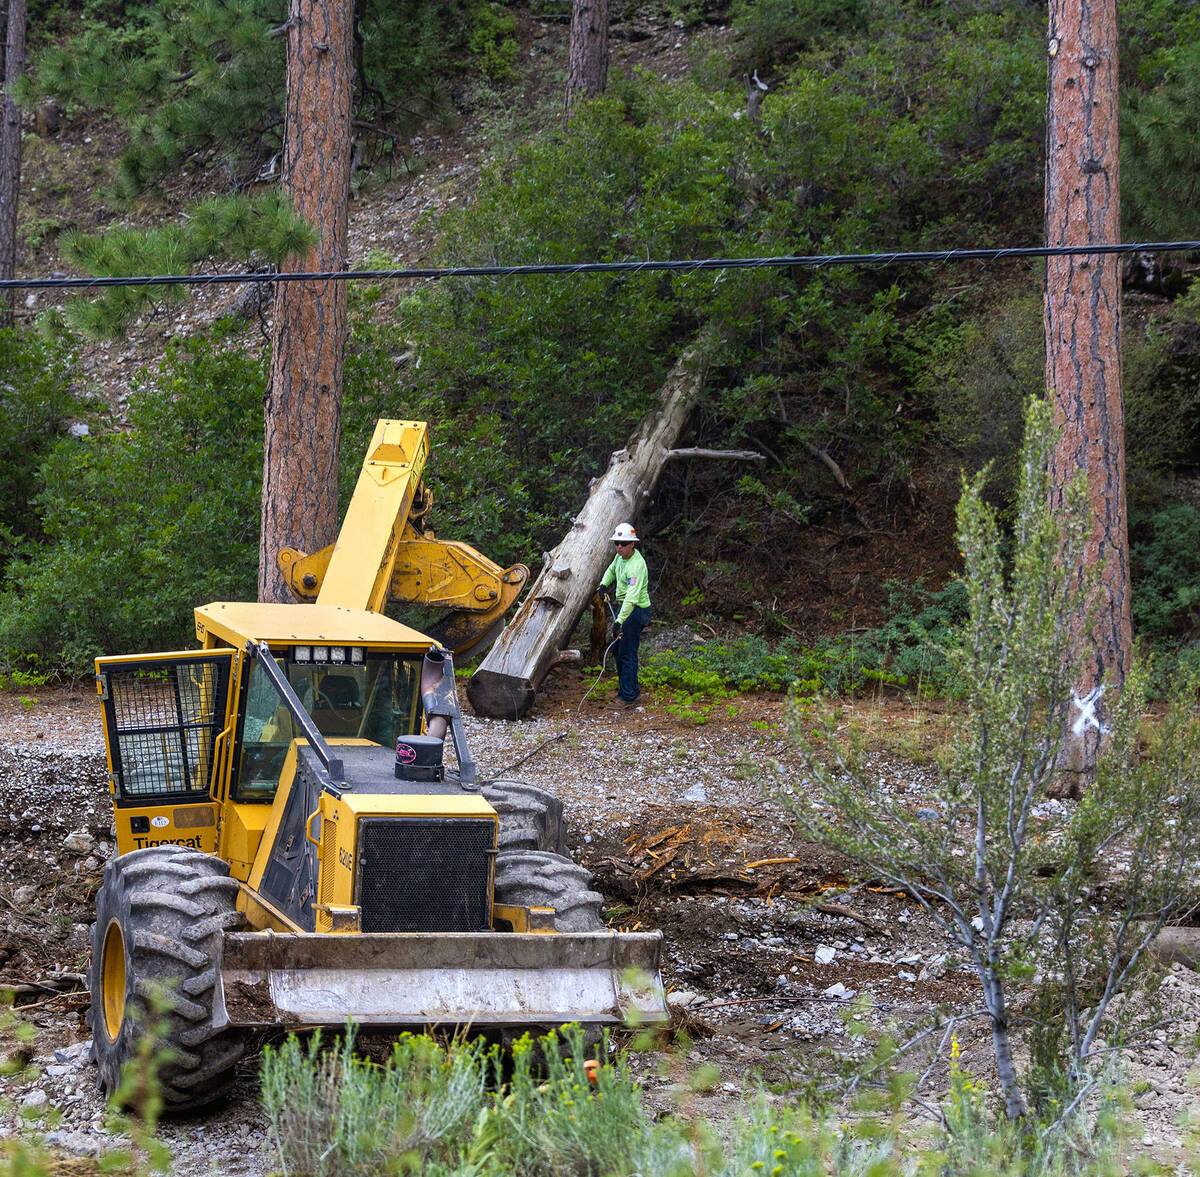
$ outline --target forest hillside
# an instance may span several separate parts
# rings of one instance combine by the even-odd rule
[[[951,689],[950,668],[928,655],[962,614],[952,522],[963,475],[991,462],[990,496],[1005,508],[1026,399],[1043,388],[1041,264],[1015,261],[353,284],[341,464],[346,496],[375,418],[429,419],[437,533],[470,542],[499,562],[538,563],[570,524],[592,480],[654,402],[663,375],[701,331],[721,339],[686,444],[759,451],[764,462],[672,462],[640,520],[658,617],[726,640],[705,671],[735,681],[852,692],[877,681]],[[1041,243],[1046,12],[1042,4],[982,0],[721,0],[625,6],[613,14],[608,91],[563,117],[569,8],[466,0],[359,6],[350,268],[925,250]],[[270,299],[256,287],[19,300],[16,326],[0,333],[0,567],[0,658],[9,677],[84,673],[97,653],[187,644],[194,604],[255,594]],[[41,0],[30,5],[18,275],[271,269],[297,238],[276,188],[283,90],[282,0]],[[1193,257],[1135,255],[1124,266],[1124,365],[1137,634],[1175,657],[1190,656],[1200,617],[1200,435],[1200,295]],[[1193,7],[1134,0],[1121,6],[1122,209],[1126,241],[1196,237],[1200,22]]]

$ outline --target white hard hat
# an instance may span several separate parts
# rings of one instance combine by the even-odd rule
[[[627,523],[623,523],[618,525],[611,539],[617,543],[636,543],[638,539],[637,533],[631,524]]]

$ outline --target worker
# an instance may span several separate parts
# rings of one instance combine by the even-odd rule
[[[612,538],[617,553],[601,580],[600,592],[603,597],[616,600],[619,606],[616,617],[615,636],[617,642],[618,702],[626,706],[633,706],[641,695],[638,677],[638,651],[642,632],[651,615],[647,569],[644,559],[637,549],[638,537],[631,523],[622,523],[616,528]]]

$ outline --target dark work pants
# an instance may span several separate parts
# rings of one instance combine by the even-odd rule
[[[638,680],[638,652],[642,632],[650,619],[651,611],[649,607],[638,606],[633,609],[630,615],[621,627],[621,633],[616,652],[616,661],[618,672],[618,697],[627,702],[635,702],[640,695],[640,686]]]

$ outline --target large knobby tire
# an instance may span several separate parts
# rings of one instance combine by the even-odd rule
[[[607,930],[601,914],[603,895],[589,888],[593,877],[585,868],[558,854],[537,850],[504,851],[497,855],[495,875],[495,899],[496,903],[556,908],[555,923],[558,932],[586,932]]]
[[[496,810],[499,816],[498,849],[501,853],[520,850],[541,850],[565,857],[567,853],[562,803],[555,796],[524,781],[498,779],[481,783],[481,791],[484,797]]]
[[[158,1081],[166,1113],[190,1111],[224,1097],[246,1043],[243,1031],[213,1028],[213,1001],[224,931],[243,926],[245,917],[233,907],[238,886],[222,860],[198,851],[165,845],[135,851],[108,861],[96,903],[96,919],[91,936],[92,958],[88,976],[91,1003],[88,1014],[100,1089],[110,1096],[119,1088],[125,1063],[137,1056],[146,1027],[160,1026]]]

